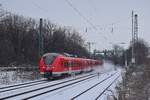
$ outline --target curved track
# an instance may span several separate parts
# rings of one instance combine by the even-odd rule
[[[38,81],[33,81],[24,83],[13,85],[8,86],[0,87],[0,89],[4,89],[14,87],[24,85],[28,84],[35,83],[43,81],[46,81],[44,80],[36,80]]]
[[[72,100],[76,99],[78,97],[87,92],[98,85],[112,77],[117,73],[112,74],[111,76],[109,76],[106,78],[95,84],[89,88],[82,92],[70,99]]]
[[[118,75],[114,75],[118,72],[114,72],[110,75],[111,74],[106,74],[109,72],[103,72],[105,73],[98,74],[96,73],[88,74],[74,78],[69,79],[61,81],[62,80],[54,81],[49,81],[49,82],[42,80],[31,82],[21,84],[13,85],[15,86],[1,87],[4,89],[0,91],[0,100],[7,99],[19,99],[23,100],[32,99],[36,99],[36,97],[40,97],[44,95],[44,94],[49,95],[49,93],[59,90],[60,91],[61,89],[70,88],[68,87],[72,86],[83,83],[83,82],[87,81],[87,82],[97,76],[102,75],[100,74],[105,74],[107,77],[104,78],[97,83],[93,85],[92,85],[88,88],[81,92],[77,94],[72,97],[71,96],[71,100],[73,100],[81,96],[92,89],[104,82],[111,79],[111,77],[115,76],[115,77]],[[96,100],[99,99],[104,92],[118,79],[120,75],[114,80],[114,81],[110,83],[110,85],[105,88],[96,98]]]
[[[19,92],[21,93],[12,94],[7,96],[3,96],[3,93],[5,93],[6,95],[7,91],[1,92],[1,94],[0,95],[1,95],[0,99],[7,99],[18,96],[33,92],[44,89],[52,87],[63,84],[68,83],[74,81],[75,81],[74,84],[78,82],[82,82],[80,81],[83,80],[89,79],[97,75],[98,74],[88,74],[90,75],[83,76],[73,79],[72,79],[66,81],[60,82],[53,84],[48,85],[41,87],[35,88],[37,89],[32,89],[27,91]],[[24,86],[20,88],[28,87],[30,86]],[[13,89],[8,92],[15,90],[16,89]],[[73,84],[72,82],[70,85]],[[19,89],[19,88],[20,87],[16,88]],[[17,86],[19,85],[14,85]],[[52,80],[51,82],[53,82]],[[26,99],[28,99],[27,97]]]
[[[95,100],[98,100],[105,92],[105,91],[113,85],[114,82],[115,84],[116,80],[121,76],[119,75],[118,77],[113,80],[114,81],[109,84],[111,85],[109,85],[97,96]]]
[[[18,89],[27,87],[32,86],[33,86],[41,84],[47,83],[47,81],[41,81],[39,82],[34,82],[34,84],[30,83],[29,85],[25,85],[25,84],[17,86],[13,86],[13,88],[11,88],[0,90],[0,93],[9,91]]]

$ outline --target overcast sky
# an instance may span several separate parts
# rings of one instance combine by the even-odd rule
[[[3,8],[14,13],[21,15],[32,17],[37,19],[41,17],[44,18],[49,19],[51,22],[56,23],[60,25],[67,26],[74,28],[81,33],[81,34],[86,41],[94,42],[95,44],[92,45],[92,49],[107,49],[112,47],[112,44],[118,44],[122,42],[124,42],[128,44],[122,46],[126,47],[129,46],[129,43],[131,39],[131,15],[132,9],[138,15],[139,37],[143,38],[148,42],[150,43],[150,30],[149,32],[150,26],[150,0],[0,0],[1,5],[2,4]],[[68,3],[67,1],[69,1],[75,9],[72,8]],[[86,20],[93,24],[92,25],[87,22]],[[75,11],[76,8],[79,12]],[[93,27],[93,26],[97,28],[93,28]],[[86,29],[87,27],[87,31],[86,33]]]

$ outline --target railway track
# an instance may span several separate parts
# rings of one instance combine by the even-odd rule
[[[110,83],[101,93],[97,96],[95,100],[98,100],[108,89],[109,88],[113,85],[120,76],[121,75],[117,76],[118,77],[114,79],[113,82]]]
[[[89,80],[99,75],[100,74],[93,73],[91,74],[85,75],[75,78],[63,81],[64,82],[58,82],[53,84],[49,84],[45,86],[40,87],[42,86],[37,87],[39,88],[34,88],[32,89],[32,85],[33,86],[40,84],[41,83],[36,83],[35,81],[33,85],[33,81],[32,84],[28,84],[30,83],[26,84],[28,85],[22,84],[26,86],[22,86],[19,88],[20,87],[9,88],[5,87],[8,89],[0,91],[0,100],[7,99],[21,99],[25,100],[34,98],[42,95],[48,93],[58,90],[71,86],[78,83],[82,83],[81,82]],[[13,92],[18,89],[19,91],[21,87],[22,88],[29,88],[27,87],[31,87],[31,88],[30,90],[21,91],[18,93],[14,93],[7,95],[3,96],[3,92],[4,93],[6,94],[6,93],[11,91]],[[99,83],[99,84],[103,82],[111,77],[117,73],[113,73],[112,75],[104,79],[100,82]],[[52,82],[52,83],[55,81],[50,81],[50,82],[45,83],[47,82],[44,83],[48,84],[46,83],[50,83]],[[103,72],[105,73],[100,73],[103,74],[107,74],[107,72]],[[77,97],[73,97],[72,100],[73,100]],[[86,89],[88,90],[84,91],[85,92],[91,89]],[[79,96],[83,94],[85,93],[81,93]],[[94,85],[93,87],[95,87]]]
[[[88,88],[81,92],[76,95],[69,100],[77,100],[75,99],[79,100],[78,99],[80,100],[80,96],[81,96],[86,93],[93,89],[94,88],[95,88],[99,85],[100,85],[104,82],[112,79],[110,78],[112,77],[117,73],[113,74],[110,76],[102,80]],[[107,92],[108,88],[110,88],[113,84],[115,81],[116,83],[116,81],[120,76],[119,74],[113,81],[113,82],[112,82],[101,92],[100,93],[100,94],[96,97],[97,98],[92,100],[98,100],[105,92],[106,90]]]
[[[0,90],[0,93],[9,91],[18,89],[28,87],[37,85],[47,83],[47,81],[40,81],[42,82],[37,82],[33,84],[31,83],[28,85],[20,85],[13,88],[11,88]]]
[[[0,99],[8,99],[22,95],[26,94],[40,90],[52,87],[63,84],[65,84],[67,85],[62,86],[58,88],[53,89],[46,92],[43,92],[39,94],[33,95],[27,98],[24,99],[27,99],[32,98],[36,96],[41,95],[45,93],[59,89],[70,85],[73,84],[81,82],[81,81],[89,79],[93,77],[97,76],[97,74],[91,74],[84,76],[73,79],[67,80],[68,81],[59,82],[55,84],[48,85],[34,89],[33,89],[26,91],[14,94],[9,95],[7,96],[3,96],[3,93],[5,93],[6,95],[7,91],[5,92],[0,93]],[[74,81],[76,82],[71,82]],[[66,84],[67,82],[68,84]],[[72,83],[69,83],[70,82]]]
[[[94,75],[92,76],[91,76],[87,78],[85,78],[81,80],[74,82],[61,86],[57,87],[53,89],[51,89],[47,91],[34,95],[28,97],[23,99],[24,100],[30,99],[41,95],[44,94],[52,92],[66,87],[76,84],[80,82],[82,82],[86,80],[90,79],[98,75]]]
[[[4,89],[14,87],[18,86],[25,85],[38,82],[44,81],[46,81],[42,79],[42,80],[33,81],[24,83],[13,85],[8,86],[0,87],[0,89]]]
[[[61,86],[50,90],[48,90],[44,92],[34,95],[27,97],[26,96],[23,100],[31,99],[35,98],[36,99],[35,97],[41,96],[41,95],[55,91],[68,87],[72,85],[74,85],[81,82],[88,81],[86,80],[96,77],[94,76],[98,76],[98,73],[97,75],[89,77],[85,79],[80,80],[72,83]],[[113,73],[112,75],[113,75],[117,73]],[[109,75],[109,77],[110,77],[110,76]],[[108,77],[107,76],[107,78],[108,78]]]
[[[32,86],[33,86],[46,83],[49,82],[53,82],[51,81],[47,81],[46,79],[44,80],[39,80],[31,82],[23,83],[9,86],[3,87],[0,88],[0,93],[9,91],[18,89],[27,87]],[[87,75],[91,75],[93,74],[89,74]],[[83,75],[83,77],[84,77],[84,76]],[[81,76],[81,78],[82,78],[82,77]]]
[[[95,87],[105,81],[114,76],[116,73],[115,73],[110,76],[104,79],[90,87],[77,95],[71,98],[71,100],[73,100],[77,98],[83,94],[87,92]]]
[[[26,97],[22,100],[32,99],[36,99],[36,97],[43,95],[47,93],[50,93],[54,91],[60,90],[64,88],[66,88],[72,85],[74,85],[80,82],[82,82],[89,79],[89,78],[81,80],[80,80],[76,82],[64,85],[65,86],[62,86],[49,90],[46,91],[38,94],[27,97]],[[116,74],[118,72],[116,72],[112,74],[107,77],[101,81],[101,83],[105,81]],[[90,79],[93,78],[92,76]],[[99,74],[95,75],[98,76],[98,75]],[[70,98],[69,100],[71,100]],[[95,76],[94,75],[94,77],[95,77]],[[73,99],[72,98],[72,100],[73,100]]]

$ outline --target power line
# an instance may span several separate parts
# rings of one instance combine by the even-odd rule
[[[95,31],[98,31],[98,29],[97,27],[100,27],[100,25],[94,25],[91,21],[86,18],[88,17],[86,17],[73,5],[69,0],[65,0],[70,7],[77,13],[78,13],[78,15],[84,19],[88,24],[90,24]],[[111,26],[109,25],[113,26],[111,28],[111,34],[114,30],[113,24],[114,25],[120,23],[126,20],[118,20],[118,21],[108,24],[104,25],[104,27]],[[106,36],[104,36],[102,37],[106,40],[108,40]],[[85,30],[87,33],[88,28],[87,26]],[[102,26],[101,29],[104,29]],[[98,33],[99,33],[100,32],[98,32]]]
[[[97,32],[97,29],[93,23],[91,22],[89,22],[91,21],[87,19],[78,9],[74,6],[73,5],[69,0],[65,0],[70,7],[77,13],[78,13],[79,16],[83,18],[83,20],[84,20],[89,24],[93,27],[92,28],[96,30]]]
[[[75,10],[73,11],[76,11],[79,15],[81,17],[89,24],[90,24],[95,31],[97,31],[97,29],[94,24],[87,19],[77,8],[73,6],[73,5],[70,1],[66,0],[65,0],[68,4],[70,6]],[[48,12],[48,10],[44,9],[34,2],[32,1],[34,0],[31,0],[32,4],[38,8],[39,9],[45,11],[43,12]],[[107,37],[103,36],[104,38],[104,40],[108,40]]]
[[[91,25],[92,28],[96,31],[98,31],[97,26],[98,28],[99,26],[100,25],[95,25],[81,13],[69,0],[65,0],[70,7],[74,9],[73,10],[77,13],[78,13],[78,15],[84,19],[87,23]],[[47,12],[49,11],[45,9],[39,6],[39,5],[32,1],[32,4],[41,10],[45,11],[43,12]],[[108,40],[106,36],[103,36],[104,40]],[[89,28],[86,28],[86,33],[88,29]],[[112,23],[115,24],[116,24],[116,22]],[[111,25],[113,24],[109,24],[107,25]],[[118,20],[117,22],[119,22]],[[106,26],[105,25],[105,27],[106,27]],[[102,30],[102,27],[101,28]],[[104,29],[104,28],[103,27],[103,29]],[[99,33],[100,32],[98,32],[98,33]]]
[[[69,0],[65,0],[69,5],[70,6],[81,16],[84,20],[88,20],[88,25],[90,21],[90,25],[93,27],[94,25],[94,30],[96,27],[96,30],[99,30],[97,28],[100,27],[101,29],[105,29],[103,28],[109,26],[111,26],[113,23],[113,25],[118,24],[124,21],[127,21],[125,20],[120,20],[110,23],[109,23],[105,25],[103,25],[105,27],[101,27],[102,25],[95,25],[84,16],[78,9],[74,6],[73,5]],[[95,11],[96,13],[96,9],[95,6],[90,3],[93,3],[89,0],[91,7],[92,5],[91,9],[92,7]],[[127,19],[129,19],[131,17],[129,16]],[[90,28],[91,27],[87,27],[85,28]],[[111,27],[111,29],[112,29],[112,28]],[[86,30],[87,30],[88,29],[86,29]],[[91,24],[92,24],[92,25],[91,25]]]
[[[48,13],[51,13],[48,9],[46,9],[40,6],[38,3],[34,2],[34,0],[30,0],[30,2],[32,2],[31,4],[34,5],[37,8],[42,11],[42,12],[49,16]],[[55,23],[58,23],[57,20],[54,19],[53,20]],[[63,22],[63,20],[59,19],[60,21]],[[53,14],[50,15],[53,16],[55,18],[56,16],[55,17],[53,16]],[[42,18],[40,17],[40,18]],[[52,18],[52,17],[51,17]],[[58,18],[57,18],[58,19]],[[52,20],[52,19],[51,19]]]
[[[95,33],[100,33],[96,31],[100,30],[97,28],[101,26],[99,25],[95,25],[85,16],[78,10],[80,9],[78,9],[72,4],[73,3],[68,0],[65,0],[70,7],[81,17],[82,17],[82,19],[86,21],[91,27],[92,28],[97,32]],[[39,7],[41,6],[32,1],[32,5],[33,3],[34,5],[35,6],[41,10],[43,10],[45,12],[50,12],[48,10],[41,7]],[[107,37],[103,35],[103,37],[102,35],[103,39],[108,41],[108,38]],[[112,23],[114,24],[113,25],[121,22],[122,20],[120,22],[120,20]],[[110,24],[107,24],[103,26],[106,27],[112,25],[112,24],[111,22]],[[111,32],[115,31],[114,30],[114,27],[112,26],[111,28]],[[86,33],[88,30],[88,26],[86,29]],[[101,29],[104,29],[102,26]],[[124,21],[125,20],[123,20],[123,21]]]
[[[43,8],[39,5],[36,3],[32,1],[34,0],[31,0],[32,4],[38,8],[39,9],[47,13],[48,11],[48,10]]]
[[[81,17],[84,19],[82,20],[84,20],[90,25],[91,25],[92,28],[96,31],[98,31],[98,30],[94,24],[89,20],[76,8],[69,0],[65,0],[70,7]],[[108,40],[106,36],[103,36],[104,40]],[[86,29],[86,31],[87,31],[87,30]],[[99,33],[100,32],[98,32],[98,33]]]

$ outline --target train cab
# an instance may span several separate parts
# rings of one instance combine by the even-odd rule
[[[40,73],[43,77],[48,78],[46,77],[52,76],[54,70],[55,72],[56,70],[55,66],[56,68],[56,66],[60,66],[58,62],[59,58],[63,56],[64,55],[62,55],[55,53],[47,53],[43,55],[40,60],[40,65],[39,63],[40,67]]]

